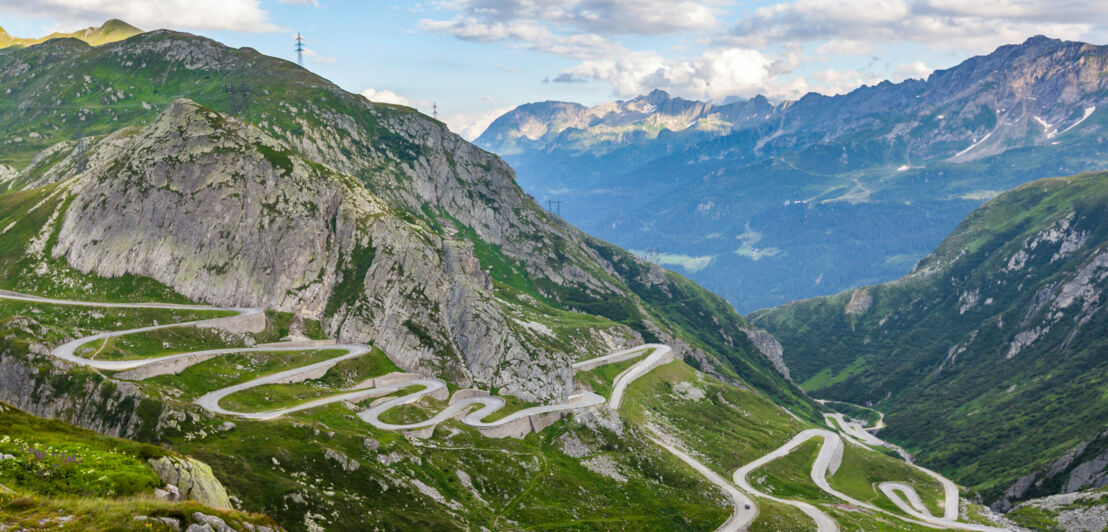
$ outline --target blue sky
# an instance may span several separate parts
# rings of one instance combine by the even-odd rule
[[[865,83],[925,76],[934,69],[951,67],[968,57],[1038,34],[1103,44],[1108,40],[1108,10],[1102,0],[770,0],[741,2],[724,0],[453,0],[418,2],[325,0],[0,0],[0,23],[10,34],[27,37],[97,25],[110,18],[120,18],[144,29],[169,28],[206,35],[232,46],[250,46],[270,55],[294,59],[292,36],[300,30],[310,50],[304,66],[347,89],[376,99],[409,104],[429,114],[432,101],[451,128],[472,139],[497,115],[521,103],[545,100],[577,101],[588,105],[636,96],[658,87],[685,98],[720,101],[763,94],[775,100],[798,98],[807,92],[842,93]]]

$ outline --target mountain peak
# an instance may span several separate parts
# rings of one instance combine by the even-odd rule
[[[1022,44],[1026,46],[1036,46],[1045,44],[1061,42],[1061,40],[1051,38],[1040,34],[1027,38]]]
[[[117,19],[110,19],[103,24],[98,28],[94,28],[94,31],[106,36],[115,33],[121,33],[130,36],[138,34],[144,31],[124,21]]]
[[[668,99],[670,96],[667,91],[660,89],[656,88],[646,95],[647,98],[664,98]]]

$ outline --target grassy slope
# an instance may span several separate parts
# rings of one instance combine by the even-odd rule
[[[1081,329],[1073,326],[1083,302],[1069,307],[1049,333],[1009,361],[1004,357],[1015,334],[1049,318],[1035,303],[1036,293],[1071,279],[1108,240],[1108,174],[1098,173],[1035,182],[1004,194],[973,213],[919,268],[940,268],[932,276],[914,277],[868,289],[874,305],[862,314],[847,315],[843,310],[852,296],[851,292],[799,302],[753,314],[754,322],[770,330],[782,341],[793,376],[816,395],[858,403],[873,403],[888,414],[886,435],[918,454],[923,464],[938,468],[991,497],[1033,468],[1094,437],[1108,414],[1107,358],[1099,356],[1108,346],[1102,334],[1108,318],[1097,311]],[[1062,259],[1052,260],[1061,243],[1039,245],[1022,269],[1006,273],[1005,267],[1027,239],[1072,213],[1076,230],[1087,237],[1086,245]],[[978,304],[965,305],[967,295],[976,292]]]
[[[234,527],[243,522],[273,526],[273,522],[265,516],[218,510],[193,502],[170,503],[152,498],[152,489],[165,485],[144,460],[167,455],[166,450],[156,446],[105,436],[58,421],[39,418],[0,403],[0,452],[15,456],[0,463],[0,483],[15,492],[0,493],[0,518],[6,524],[36,529],[54,521],[65,524],[63,529],[77,531],[126,530],[152,530],[132,519],[136,516],[161,516],[177,518],[186,523],[193,512],[217,515]]]

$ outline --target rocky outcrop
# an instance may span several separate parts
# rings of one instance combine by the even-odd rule
[[[1102,488],[1108,486],[1108,445],[1108,430],[1104,430],[1096,437],[1080,444],[1049,464],[1019,479],[1005,490],[1004,497],[993,504],[993,508],[1002,511],[1007,511],[1013,507],[1012,501],[1052,492],[1065,493],[1073,493],[1083,490]]]
[[[856,315],[861,314],[868,310],[871,306],[873,301],[868,288],[858,288],[852,292],[851,297],[843,311],[848,315]]]
[[[1013,508],[1014,513],[1026,509],[1035,510],[1036,514],[1040,516],[1036,522],[1037,526],[1047,526],[1046,518],[1060,530],[1067,532],[1100,532],[1108,528],[1108,494],[1103,491],[1060,494],[1024,502]]]
[[[0,351],[0,400],[39,417],[60,419],[72,424],[108,435],[149,441],[154,440],[166,430],[176,430],[182,422],[196,417],[166,408],[164,404],[147,398],[135,384],[107,379],[97,374],[71,374],[67,364],[54,360],[43,354],[27,353],[11,346],[4,346]]]
[[[211,467],[200,461],[190,457],[174,457],[166,456],[161,458],[148,460],[149,464],[162,480],[171,485],[175,486],[182,498],[199,502],[216,508],[233,509],[229,496],[226,490],[212,472]]]
[[[780,342],[771,334],[767,331],[753,327],[749,327],[741,330],[746,334],[757,349],[772,363],[774,368],[783,376],[791,382],[791,376],[783,358],[784,350]]]

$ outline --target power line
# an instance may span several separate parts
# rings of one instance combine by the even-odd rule
[[[296,50],[298,61],[298,65],[303,67],[303,54],[304,50],[303,39],[299,31],[296,38],[295,52]]]
[[[433,118],[437,120],[438,118],[438,111],[437,102],[433,102]]]

